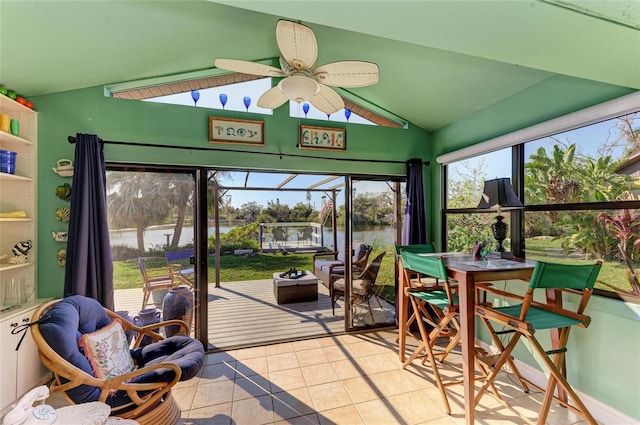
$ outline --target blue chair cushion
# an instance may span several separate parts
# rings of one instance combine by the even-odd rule
[[[132,356],[139,368],[163,362],[169,362],[175,364],[180,367],[182,373],[179,381],[186,381],[196,376],[202,368],[204,361],[204,349],[201,342],[190,337],[184,336],[173,336],[164,340],[131,351]],[[132,382],[165,382],[173,379],[173,372],[166,370],[159,369],[141,376]]]
[[[90,375],[95,376],[90,364],[78,346],[78,340],[83,334],[93,332],[110,324],[112,320],[100,303],[95,299],[78,295],[68,297],[53,305],[39,321],[40,332],[51,348],[67,361]],[[131,354],[138,368],[161,362],[172,362],[182,369],[181,381],[187,380],[197,375],[204,363],[204,347],[200,341],[186,336],[174,336],[131,351]],[[76,403],[84,403],[99,400],[100,388],[82,384],[65,392]],[[166,369],[158,369],[138,377],[131,382],[167,382],[173,379],[173,371]],[[125,391],[119,391],[107,398],[106,403],[114,407],[124,404],[130,401]]]

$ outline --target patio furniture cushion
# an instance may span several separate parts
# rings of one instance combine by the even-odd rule
[[[366,251],[366,244],[362,243],[363,242],[354,241],[352,245],[353,253],[352,261],[357,261],[363,256]],[[344,264],[346,260],[345,251],[345,245],[343,241],[341,248],[338,252],[336,259],[340,262]]]
[[[335,266],[342,267],[343,271],[344,270],[344,266],[342,266],[343,262],[342,261],[334,260],[316,260],[314,265],[316,270],[319,270],[328,275],[330,273],[331,267],[331,266]]]
[[[335,252],[321,253],[314,254],[314,274],[327,286],[329,285],[330,275],[333,273],[340,274],[344,274],[345,250],[345,244],[343,242],[339,251]],[[359,272],[366,264],[368,255],[371,251],[371,247],[363,242],[354,241],[352,247],[354,254],[352,258],[352,263],[357,264],[362,263],[361,268],[357,268],[355,271]],[[322,256],[333,256],[333,259],[321,259]],[[342,271],[340,272],[336,270],[342,266]]]
[[[354,294],[362,295],[366,295],[369,285],[369,280],[361,279],[356,279],[352,281],[353,285],[352,286],[352,290]],[[333,287],[334,291],[340,291],[344,294],[345,286],[345,279],[341,278],[333,283]]]

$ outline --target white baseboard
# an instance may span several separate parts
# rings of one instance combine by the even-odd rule
[[[598,422],[607,425],[640,425],[640,421],[630,417],[606,404],[580,391],[576,390],[576,392],[582,401],[587,407],[589,411]],[[540,370],[514,358],[514,361],[523,378],[542,388],[546,388],[547,379],[546,375]],[[479,346],[491,353],[497,354],[496,346],[489,345],[483,341],[476,341]]]

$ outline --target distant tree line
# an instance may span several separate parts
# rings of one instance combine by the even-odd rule
[[[107,171],[107,194],[109,226],[113,229],[136,228],[137,250],[144,254],[144,233],[147,227],[166,224],[174,224],[173,236],[169,245],[173,248],[177,247],[185,224],[193,222],[193,177],[187,174],[137,171]],[[306,202],[298,202],[292,208],[276,199],[263,206],[254,201],[248,202],[237,208],[230,205],[229,199],[219,195],[219,205],[220,219],[225,220],[234,227],[263,222],[319,222],[319,212],[312,207],[308,193]],[[390,223],[393,213],[393,202],[390,194],[386,193],[378,194],[364,193],[358,194],[353,203],[353,221],[355,225],[377,225]],[[210,191],[208,202],[209,217],[214,215],[214,198]],[[340,206],[337,215],[339,224],[344,224],[344,207]],[[326,224],[331,224],[330,219]]]

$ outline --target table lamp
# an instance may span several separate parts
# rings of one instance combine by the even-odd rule
[[[494,252],[489,253],[489,258],[515,258],[511,252],[506,252],[503,246],[503,242],[507,235],[508,225],[503,220],[504,218],[501,213],[502,208],[519,208],[524,206],[516,195],[509,178],[498,178],[485,181],[482,196],[477,208],[480,209],[497,209],[497,215],[495,218],[495,222],[491,225],[492,233],[498,244]]]

